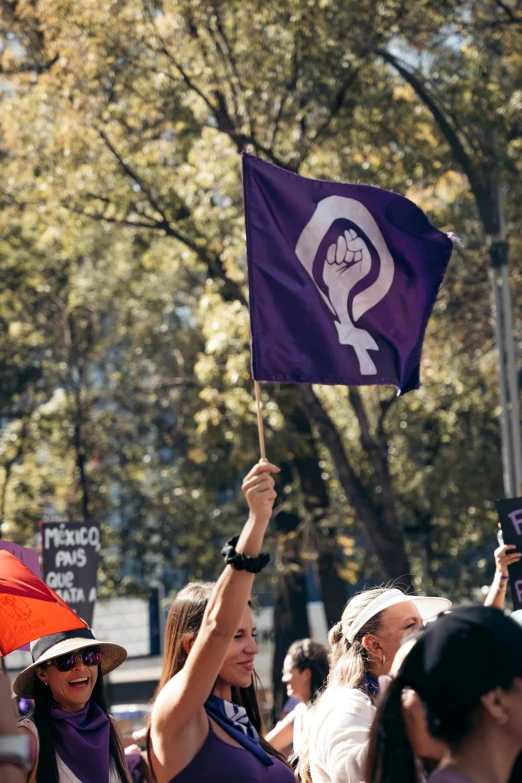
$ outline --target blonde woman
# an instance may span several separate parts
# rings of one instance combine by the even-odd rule
[[[451,601],[439,598],[425,598],[408,595],[398,589],[377,588],[365,591],[351,599],[345,608],[341,620],[330,630],[331,664],[327,688],[310,714],[308,735],[302,744],[299,773],[304,783],[363,783],[370,729],[374,718],[379,676],[388,674],[395,656],[405,636],[422,627],[423,623],[451,607]]]

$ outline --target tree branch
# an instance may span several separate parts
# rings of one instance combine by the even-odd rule
[[[477,206],[487,233],[496,233],[496,210],[492,210],[491,198],[486,182],[482,180],[478,171],[460,140],[458,133],[452,126],[443,111],[431,95],[422,80],[408,68],[396,57],[385,49],[374,48],[373,51],[392,66],[414,90],[419,98],[428,108],[451,148],[455,158],[467,177],[476,200]]]
[[[219,256],[209,254],[204,247],[204,239],[198,236],[199,242],[189,237],[177,229],[169,219],[165,211],[154,196],[148,186],[138,174],[124,159],[107,137],[101,128],[98,133],[123,170],[140,188],[155,211],[163,218],[152,224],[145,223],[140,225],[140,221],[125,221],[98,215],[95,219],[150,229],[161,230],[167,235],[176,239],[194,252],[201,262],[206,265],[211,277],[221,280],[222,284],[221,294],[225,300],[230,301],[237,300],[246,306],[247,301],[240,286],[231,280],[225,271]],[[88,213],[84,212],[86,217],[93,217]]]
[[[123,158],[116,149],[102,129],[98,129],[98,133],[111,153],[116,159],[127,176],[137,184],[146,196],[152,206],[160,215],[164,223],[168,222],[167,216],[153,195],[151,189],[137,173]]]
[[[396,520],[373,502],[350,463],[336,426],[332,421],[314,392],[311,386],[303,385],[299,387],[299,396],[304,409],[308,414],[330,453],[340,482],[356,513],[363,523],[374,546],[383,572],[388,579],[400,579],[406,584],[410,583],[410,571],[405,549],[404,535],[402,529]]]
[[[220,16],[219,9],[216,9],[216,28],[222,40],[224,48],[229,60],[231,71],[240,89],[240,95],[242,95],[245,112],[250,132],[251,137],[255,137],[254,124],[250,112],[244,86],[242,82],[237,62]]]
[[[284,110],[289,99],[296,89],[298,79],[299,71],[298,42],[298,36],[296,36],[294,47],[294,54],[292,62],[293,66],[293,71],[290,79],[286,85],[283,93],[280,98],[278,110],[274,121],[274,125],[270,144],[270,148],[274,147],[280,128],[280,123]]]

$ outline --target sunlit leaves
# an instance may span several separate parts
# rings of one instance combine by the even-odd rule
[[[387,46],[426,75],[442,104],[468,128],[469,143],[482,161],[492,121],[499,127],[506,182],[506,216],[514,260],[520,256],[520,48],[516,33],[494,2],[317,2],[294,0],[274,4],[243,0],[226,3],[177,0],[44,0],[18,4],[19,14],[2,18],[1,36],[18,41],[3,48],[2,147],[0,235],[0,327],[1,397],[0,494],[6,485],[3,533],[29,540],[46,499],[72,518],[83,510],[73,426],[80,412],[91,513],[106,523],[108,542],[125,548],[151,574],[166,568],[174,585],[178,566],[198,576],[211,572],[217,560],[215,541],[236,527],[243,510],[237,478],[258,456],[256,419],[251,387],[245,251],[239,152],[247,146],[268,159],[312,177],[365,182],[401,192],[421,205],[440,228],[460,234],[464,247],[457,249],[430,323],[422,366],[423,388],[392,405],[382,429],[399,512],[407,530],[416,578],[420,579],[422,541],[431,547],[434,586],[454,586],[457,560],[469,565],[458,586],[464,592],[481,581],[473,565],[488,555],[494,525],[491,501],[501,491],[495,359],[482,229],[468,183],[426,107],[375,51]],[[322,472],[332,498],[322,523],[338,527],[346,577],[351,583],[376,574],[358,519],[338,482],[328,454],[320,443]],[[381,493],[344,388],[317,389],[378,514]],[[284,416],[287,390],[268,387],[263,394],[268,453],[289,464],[307,448]],[[280,492],[304,518],[303,549],[314,536],[294,476]],[[379,426],[380,404],[391,390],[363,390],[373,434]],[[107,561],[106,587],[130,589],[131,574],[119,574],[115,558]],[[520,309],[520,271],[514,264],[515,314]]]

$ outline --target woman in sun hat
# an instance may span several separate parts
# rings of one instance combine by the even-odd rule
[[[346,605],[341,620],[330,630],[329,637],[331,648],[330,672],[327,687],[309,716],[307,737],[302,740],[298,771],[304,783],[363,783],[370,729],[375,715],[379,676],[388,674],[395,656],[405,636],[422,627],[423,623],[450,609],[451,601],[440,598],[428,598],[407,594],[396,588],[375,588],[356,595]]]
[[[31,714],[19,723],[20,728],[29,734],[34,744],[36,764],[28,780],[38,783],[128,783],[129,777],[123,749],[109,714],[102,676],[118,667],[127,657],[126,650],[119,645],[96,640],[91,630],[86,628],[49,635],[31,643],[32,664],[18,675],[14,683],[14,691],[20,697],[34,700],[34,708]]]
[[[404,695],[410,689],[421,699],[431,734],[446,743],[447,748],[437,769],[428,779],[428,783],[505,783],[509,780],[519,783],[522,779],[512,771],[515,760],[522,749],[522,628],[494,607],[471,606],[462,608],[440,618],[423,633],[406,656],[395,679],[390,685],[379,707],[372,731],[366,779],[367,783],[419,783],[414,743],[404,715]]]

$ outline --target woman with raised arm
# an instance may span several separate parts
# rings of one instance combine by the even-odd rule
[[[255,575],[267,564],[269,556],[260,552],[276,496],[272,474],[279,472],[277,467],[265,461],[255,465],[243,482],[243,491],[248,503],[250,513],[242,532],[225,547],[226,566],[216,585],[191,583],[179,593],[170,610],[166,628],[163,670],[151,717],[148,747],[150,765],[157,783],[287,783],[294,783],[295,779],[287,765],[262,737],[261,719],[253,681],[255,657],[259,651],[253,616],[249,601]]]

